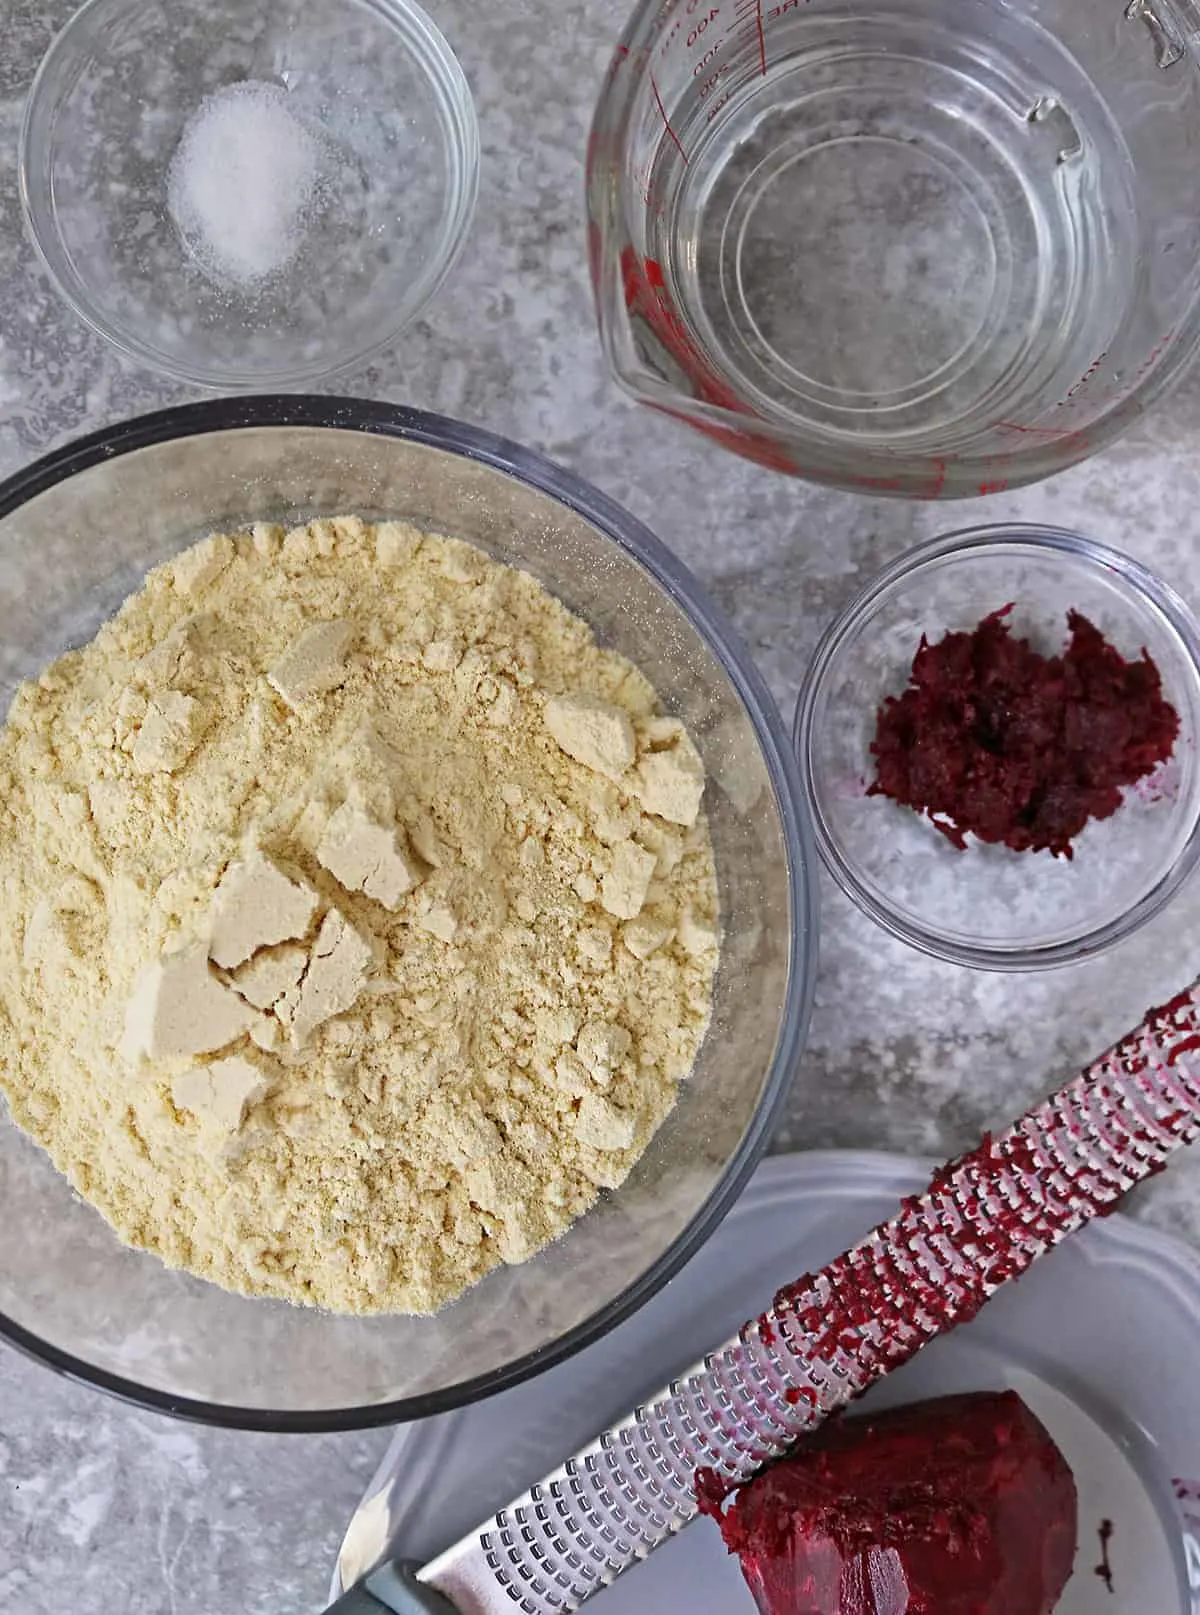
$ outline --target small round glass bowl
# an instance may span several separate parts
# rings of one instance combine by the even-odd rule
[[[924,952],[967,966],[996,970],[1026,970],[1075,962],[1119,942],[1156,914],[1178,890],[1200,858],[1200,624],[1175,592],[1128,556],[1071,532],[1045,526],[999,525],[952,533],[916,548],[878,575],[830,627],[819,645],[797,707],[795,742],[824,863],[848,895],[886,930]],[[1110,819],[1090,822],[1075,841],[1072,859],[1012,850],[968,837],[966,850],[957,849],[925,816],[867,791],[876,774],[870,749],[882,700],[903,691],[922,635],[935,642],[950,630],[972,630],[985,615],[1012,602],[1011,628],[1045,654],[1058,653],[1068,641],[1066,614],[1073,608],[1088,616],[1127,659],[1147,649],[1161,672],[1164,695],[1177,709],[1181,728],[1170,760],[1127,792],[1121,807]]]
[[[89,0],[52,43],[30,90],[21,135],[18,179],[29,232],[58,290],[79,316],[129,358],[179,380],[226,391],[303,384],[362,361],[394,339],[439,289],[464,245],[477,194],[479,140],[469,86],[445,39],[411,0]],[[205,131],[186,168],[171,168],[187,132]]]

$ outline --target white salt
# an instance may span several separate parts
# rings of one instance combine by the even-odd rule
[[[167,195],[169,211],[186,244],[209,274],[243,285],[252,285],[276,273],[296,255],[317,184],[321,153],[317,139],[288,107],[286,89],[267,82],[245,81],[227,85],[206,97],[188,121],[168,171]]]

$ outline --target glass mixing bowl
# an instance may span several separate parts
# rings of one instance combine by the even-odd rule
[[[292,396],[213,402],[142,417],[64,448],[0,485],[0,701],[63,650],[87,640],[151,568],[211,529],[354,510],[367,518],[392,515],[470,540],[536,575],[609,644],[637,661],[696,739],[711,779],[708,800],[725,930],[711,1030],[677,1104],[632,1175],[557,1242],[525,1265],[500,1269],[435,1317],[346,1318],[233,1295],[125,1247],[0,1110],[0,1336],[55,1367],[150,1407],[216,1423],[289,1432],[382,1424],[431,1414],[499,1390],[549,1366],[612,1328],[656,1292],[705,1240],[735,1199],[762,1152],[800,1056],[815,972],[816,866],[794,762],[780,718],[746,651],[685,568],[634,519],[595,490],[534,453],[463,425],[390,405]]]
[[[476,201],[480,145],[470,90],[450,47],[422,10],[407,0],[110,0],[88,0],[51,44],[28,95],[20,143],[19,186],[29,232],[57,289],[80,317],[131,359],[173,377],[226,391],[301,385],[363,360],[391,342],[434,296],[461,253]]]
[[[888,932],[930,954],[979,969],[1022,970],[1073,963],[1118,943],[1161,911],[1200,861],[1200,624],[1175,592],[1129,556],[1063,529],[1014,523],[945,534],[904,555],[872,580],[827,631],[814,656],[796,711],[795,740],[823,860],[845,892]],[[1146,648],[1159,667],[1165,697],[1175,706],[1181,727],[1168,762],[1125,792],[1121,808],[1108,819],[1090,822],[1076,839],[1071,860],[979,843],[972,835],[960,851],[925,816],[867,791],[876,771],[870,749],[882,700],[903,691],[922,635],[935,643],[948,631],[968,630],[1011,601],[1013,630],[1045,655],[1060,652],[1067,640],[1066,612],[1079,609],[1130,660]]]

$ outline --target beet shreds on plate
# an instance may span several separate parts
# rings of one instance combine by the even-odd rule
[[[904,693],[886,698],[879,708],[872,747],[877,775],[867,794],[884,796],[926,815],[957,848],[965,848],[967,834],[1020,851],[1047,851],[1070,859],[1073,841],[1091,819],[1106,819],[1121,806],[1122,789],[1145,777],[1171,755],[1179,729],[1178,712],[1163,696],[1159,669],[1147,651],[1128,662],[1081,613],[1068,612],[1069,643],[1061,655],[1045,657],[1009,630],[1011,603],[984,618],[972,632],[950,632],[934,645],[922,636]]]

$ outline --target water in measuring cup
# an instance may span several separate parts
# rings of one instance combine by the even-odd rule
[[[715,373],[762,415],[829,442],[906,454],[969,452],[995,424],[1044,420],[1105,351],[1137,292],[1137,210],[1130,154],[1102,98],[1070,54],[1029,16],[983,0],[913,0],[776,6],[767,16],[749,0],[737,0],[738,17],[751,24],[727,34],[719,79],[695,71],[686,90],[663,107],[669,123],[650,174],[649,253],[659,261],[670,296]]]

